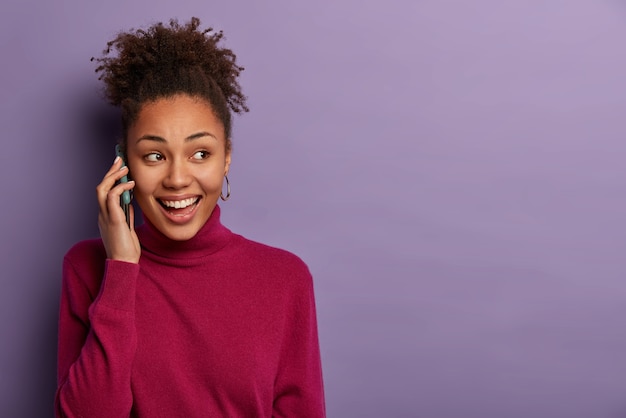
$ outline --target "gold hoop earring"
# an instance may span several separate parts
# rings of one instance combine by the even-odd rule
[[[231,190],[229,181],[227,175],[224,176],[227,186],[227,193],[225,197],[223,194],[223,190],[220,194],[220,198],[224,201],[226,201],[230,198],[231,194]]]

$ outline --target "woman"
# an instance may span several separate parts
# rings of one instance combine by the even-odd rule
[[[218,46],[223,34],[200,29],[197,17],[182,26],[176,21],[120,34],[109,43],[96,71],[100,72],[109,101],[122,109],[123,140],[127,168],[118,156],[97,188],[101,239],[80,242],[68,251],[64,259],[59,331],[57,417],[319,417],[325,415],[321,369],[312,281],[308,268],[298,257],[285,251],[256,243],[233,233],[220,223],[219,197],[226,200],[231,192],[227,177],[231,160],[231,113],[248,111],[237,78],[241,70],[232,51]],[[146,222],[135,229],[132,207],[129,227],[119,201],[124,191],[132,191]],[[120,183],[123,176],[133,180]]]

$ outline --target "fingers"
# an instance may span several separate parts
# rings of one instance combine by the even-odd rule
[[[96,187],[97,197],[100,213],[106,218],[112,216],[116,218],[123,215],[119,201],[120,195],[127,190],[131,190],[134,186],[134,182],[130,181],[125,183],[116,184],[122,177],[128,174],[128,167],[122,167],[122,160],[118,156],[109,170],[108,170],[100,184]]]
[[[117,156],[112,165],[104,176],[102,181],[99,186],[108,184],[110,189],[114,183],[120,179],[125,175],[128,174],[128,166],[122,166],[122,159]]]
[[[108,171],[105,175],[105,177],[120,169],[122,165],[122,159],[118,156],[116,156],[112,165]]]
[[[135,184],[134,181],[130,181],[126,183],[121,183],[117,185],[110,189],[106,196],[105,207],[105,213],[108,215],[108,219],[114,223],[121,222],[126,223],[126,219],[125,214],[121,206],[120,201],[121,196],[124,191],[129,191],[133,189]]]
[[[126,215],[120,203],[121,194],[127,191],[131,191],[135,185],[134,181],[118,183],[128,172],[128,167],[122,167],[122,161],[119,157],[114,162],[96,188],[98,204],[99,205],[98,224],[102,240],[107,254],[107,258],[136,263],[139,259],[141,252],[138,238],[134,230],[134,212],[132,204],[129,208],[130,230],[126,220]]]
[[[134,208],[132,204],[130,206],[129,204],[130,218],[130,227],[131,231],[135,232],[135,225]]]

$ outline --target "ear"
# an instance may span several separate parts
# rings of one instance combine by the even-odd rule
[[[224,175],[226,175],[228,174],[231,162],[231,151],[229,148],[226,152],[225,159],[225,166]]]

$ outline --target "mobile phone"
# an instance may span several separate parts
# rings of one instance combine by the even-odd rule
[[[131,198],[130,191],[125,190],[120,197],[120,204],[125,213],[126,221],[130,228],[130,206]],[[115,149],[116,155],[122,159],[122,167],[126,166],[125,157],[123,153],[119,144],[116,144]],[[119,183],[128,183],[128,176],[124,175],[119,181]]]

